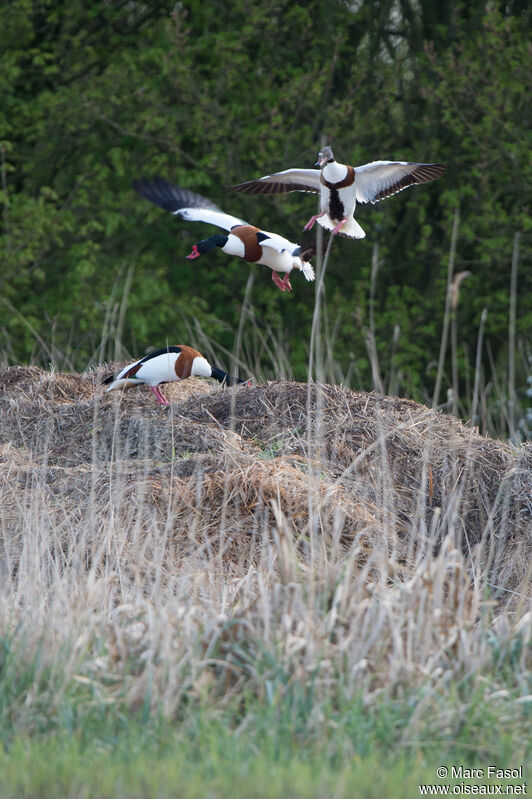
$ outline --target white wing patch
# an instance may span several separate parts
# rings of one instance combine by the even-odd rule
[[[261,239],[259,244],[263,247],[269,247],[279,252],[287,251],[291,254],[300,246],[293,243],[281,236],[264,231],[261,231],[268,237],[265,239]]]
[[[427,182],[441,176],[446,168],[440,164],[430,164],[407,162],[376,161],[355,168],[355,184],[357,201],[363,203],[369,202],[373,204],[413,185]]]
[[[184,220],[203,222],[215,225],[229,231],[236,225],[242,225],[249,224],[242,220],[222,212],[204,208],[194,208],[190,207],[180,209],[174,212],[175,215],[181,216]]]

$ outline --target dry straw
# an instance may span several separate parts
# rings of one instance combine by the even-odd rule
[[[45,638],[43,662],[54,660],[67,640],[70,653],[63,667],[68,678],[94,685],[105,701],[125,701],[134,706],[147,698],[170,714],[176,711],[184,695],[232,695],[246,683],[261,696],[267,682],[269,651],[292,679],[314,681],[317,700],[339,679],[346,697],[363,691],[368,703],[381,692],[429,683],[429,697],[448,688],[448,676],[480,672],[491,654],[485,633],[490,625],[501,640],[528,636],[532,502],[532,445],[515,448],[484,437],[455,419],[411,401],[324,385],[276,382],[227,390],[193,378],[171,389],[172,406],[163,410],[146,390],[103,395],[100,384],[104,366],[84,376],[46,372],[36,367],[11,367],[0,372],[0,423],[1,623],[5,633],[22,621],[29,651]]]

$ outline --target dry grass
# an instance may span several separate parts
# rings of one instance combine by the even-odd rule
[[[51,660],[68,639],[71,649],[65,669],[70,679],[87,680],[112,702],[120,693],[132,707],[145,700],[146,692],[169,713],[175,712],[183,697],[215,692],[229,697],[247,683],[259,694],[265,690],[265,651],[275,651],[280,665],[294,680],[314,679],[317,698],[339,679],[347,696],[363,691],[368,702],[382,690],[396,692],[429,682],[424,708],[448,685],[449,675],[480,674],[493,653],[485,633],[488,628],[501,641],[530,635],[530,552],[532,544],[532,444],[517,449],[483,437],[457,420],[407,400],[325,386],[280,382],[228,390],[194,378],[172,388],[172,406],[158,407],[147,389],[104,395],[99,385],[107,366],[84,376],[47,373],[33,366],[0,370],[0,417],[1,625],[5,632],[23,619],[29,642],[44,637]],[[524,646],[519,668],[528,666]]]

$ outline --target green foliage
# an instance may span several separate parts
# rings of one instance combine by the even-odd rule
[[[473,679],[457,689],[455,701],[427,701],[427,696],[414,694],[394,699],[384,696],[367,705],[362,697],[345,701],[340,695],[328,705],[315,705],[311,685],[304,685],[285,672],[271,655],[267,663],[268,677],[262,699],[244,694],[213,708],[212,702],[198,697],[176,720],[126,711],[118,701],[105,700],[91,681],[78,677],[71,690],[65,690],[55,674],[42,672],[36,692],[36,664],[28,665],[16,660],[0,677],[0,696],[4,712],[9,706],[13,715],[3,721],[3,746],[0,750],[0,790],[2,797],[55,797],[91,795],[102,797],[203,796],[209,793],[218,796],[330,796],[400,797],[417,793],[419,783],[437,783],[436,768],[444,763],[460,764],[465,767],[486,766],[486,758],[500,768],[516,768],[527,760],[525,711],[520,723],[510,725],[503,709],[510,708],[515,678],[510,668],[495,682],[497,700],[487,704],[484,689],[475,693]],[[404,739],[405,723],[417,713],[419,734],[416,740]],[[444,733],[433,725],[437,713],[446,719]],[[15,716],[19,724],[13,736],[9,725]],[[496,675],[484,674],[483,684]]]
[[[188,340],[195,322],[224,349],[231,351],[239,322],[249,266],[220,252],[192,264],[183,258],[193,243],[209,234],[205,226],[175,220],[138,197],[130,187],[136,177],[160,175],[207,195],[229,212],[296,240],[315,206],[315,197],[298,193],[275,199],[246,197],[224,191],[226,185],[281,168],[312,165],[321,141],[333,143],[338,159],[356,164],[380,158],[446,161],[449,173],[435,183],[405,192],[377,206],[358,206],[357,217],[368,235],[364,241],[335,241],[327,273],[327,309],[340,377],[351,374],[362,388],[372,386],[364,333],[368,325],[368,288],[373,244],[378,244],[380,262],[375,301],[375,338],[385,385],[423,397],[430,395],[441,332],[452,221],[456,207],[461,213],[455,272],[468,269],[474,276],[464,284],[458,312],[459,345],[472,365],[480,313],[488,306],[486,338],[494,363],[506,364],[510,265],[514,232],[522,232],[518,282],[517,335],[522,350],[532,319],[529,204],[530,166],[526,105],[530,90],[526,4],[425,3],[365,0],[351,6],[337,0],[242,2],[122,4],[13,0],[0,34],[0,137],[2,218],[0,224],[0,344],[11,362],[56,360],[80,368],[100,357],[142,354],[149,345]],[[294,276],[294,295],[280,295],[265,268],[257,268],[251,297],[257,326],[267,339],[273,330],[288,352],[293,375],[305,378],[315,288]],[[518,378],[524,384],[523,361]]]
[[[300,799],[319,796],[350,797],[356,795],[374,799],[393,799],[416,794],[420,782],[433,782],[438,760],[426,765],[405,754],[397,763],[384,764],[382,757],[355,758],[340,768],[329,765],[324,751],[310,760],[301,754],[272,760],[265,751],[249,744],[248,735],[228,736],[227,731],[211,721],[210,727],[203,721],[200,737],[192,740],[166,729],[166,740],[150,726],[143,728],[137,724],[122,732],[121,740],[95,741],[81,747],[77,740],[63,738],[29,742],[23,739],[17,740],[8,754],[0,753],[2,799],[33,799],[37,796],[46,799],[93,795],[105,799],[166,799],[177,796],[187,799],[200,799],[205,796],[269,799],[291,795]]]

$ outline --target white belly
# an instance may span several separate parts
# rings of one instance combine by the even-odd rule
[[[322,184],[320,192],[320,211],[327,214],[330,195],[330,192],[328,188]]]
[[[137,372],[136,377],[141,379],[149,385],[156,385],[162,382],[171,382],[179,379],[175,371],[175,363],[180,354],[169,352],[160,355],[145,362]]]
[[[356,193],[355,182],[350,186],[346,187],[339,190],[339,195],[344,207],[345,212],[345,216],[352,216],[354,213],[356,205]]]
[[[258,263],[269,267],[274,271],[288,273],[292,271],[294,261],[294,257],[287,251],[279,252],[271,248],[263,246],[263,254]]]

